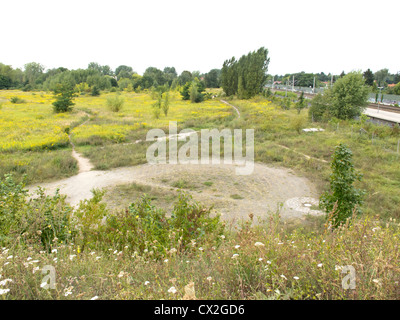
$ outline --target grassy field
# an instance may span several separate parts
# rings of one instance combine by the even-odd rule
[[[38,92],[0,91],[0,174],[13,173],[16,181],[6,178],[0,182],[1,235],[0,268],[0,299],[170,299],[195,298],[187,286],[194,286],[196,299],[399,299],[400,267],[399,263],[400,217],[400,163],[396,148],[400,135],[398,128],[376,126],[361,120],[321,123],[312,123],[304,109],[299,115],[296,110],[282,110],[277,100],[260,97],[248,100],[228,99],[241,111],[238,119],[234,110],[216,99],[197,104],[181,101],[177,92],[172,95],[169,115],[154,119],[152,111],[153,98],[147,93],[120,93],[125,100],[124,108],[116,114],[106,108],[106,98],[117,93],[102,93],[100,97],[78,96],[73,113],[53,114],[50,95]],[[355,217],[351,225],[335,230],[328,229],[323,218],[308,218],[303,225],[293,226],[281,220],[278,213],[270,212],[266,219],[255,223],[251,216],[237,225],[231,225],[209,215],[210,210],[187,198],[179,198],[179,188],[186,191],[214,188],[216,181],[205,177],[200,181],[192,181],[178,177],[162,182],[171,189],[162,189],[134,183],[109,189],[104,196],[98,191],[90,201],[82,202],[79,208],[71,208],[61,196],[46,197],[42,194],[30,203],[19,182],[23,174],[27,174],[29,183],[52,180],[77,174],[77,162],[72,158],[68,133],[79,151],[89,158],[96,168],[101,170],[144,163],[148,143],[135,141],[144,139],[149,128],[168,129],[168,121],[178,121],[179,128],[230,128],[255,128],[255,161],[290,168],[314,183],[320,192],[328,188],[331,155],[339,142],[347,143],[353,153],[355,168],[363,174],[363,180],[356,186],[367,190],[362,217]],[[357,277],[356,290],[343,290],[341,270],[346,266],[354,266]],[[56,289],[41,288],[43,277],[40,270],[46,265],[54,266],[57,272]],[[301,130],[310,127],[324,128],[321,132],[306,133]],[[239,193],[231,191],[232,201],[243,201]],[[23,102],[11,103],[10,98],[17,96]],[[102,200],[115,203],[112,208],[107,208]]]
[[[0,91],[0,149],[1,153],[0,172],[2,176],[6,173],[14,173],[19,180],[25,173],[29,183],[53,180],[77,174],[76,161],[70,156],[68,134],[71,134],[71,139],[79,151],[92,160],[97,169],[105,169],[142,163],[145,147],[134,148],[134,155],[131,148],[122,143],[132,143],[140,139],[145,139],[147,131],[152,128],[159,128],[167,130],[169,121],[177,121],[179,125],[190,119],[196,118],[196,124],[200,126],[208,123],[231,117],[232,113],[230,108],[217,100],[210,100],[200,104],[192,104],[187,101],[182,101],[177,92],[171,94],[168,116],[161,115],[159,119],[154,119],[152,106],[155,101],[148,93],[131,93],[123,92],[124,105],[120,112],[113,112],[107,108],[106,102],[108,97],[117,95],[114,93],[105,93],[98,97],[86,96],[80,96],[75,99],[74,110],[70,113],[54,113],[51,104],[54,100],[51,94],[42,92],[30,93],[14,90]],[[13,104],[10,100],[14,97],[19,98],[19,102]],[[78,126],[86,120],[85,125]],[[59,163],[63,163],[61,171]]]

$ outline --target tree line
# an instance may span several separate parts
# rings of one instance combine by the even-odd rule
[[[89,92],[96,88],[99,90],[109,90],[113,88],[117,88],[129,91],[138,90],[161,86],[167,86],[173,88],[184,85],[188,82],[190,82],[197,78],[204,82],[205,86],[211,88],[218,88],[220,85],[220,78],[221,70],[217,69],[213,69],[208,72],[203,74],[198,71],[189,71],[185,70],[179,75],[174,67],[166,67],[162,70],[154,67],[148,67],[142,76],[135,72],[131,66],[121,65],[114,70],[109,65],[101,65],[95,62],[89,63],[87,69],[78,69],[72,70],[62,67],[50,69],[46,70],[44,66],[36,62],[32,62],[24,65],[23,70],[0,63],[0,89],[18,89],[26,91],[35,90],[55,91],[60,84],[67,83],[75,88],[76,92]]]

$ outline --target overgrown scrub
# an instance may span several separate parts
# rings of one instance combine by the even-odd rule
[[[45,196],[43,190],[39,187],[34,198],[28,201],[28,196],[24,181],[19,183],[15,183],[11,175],[6,175],[0,182],[0,243],[3,245],[14,245],[17,243],[24,245],[30,245],[41,244],[43,249],[50,250],[53,245],[57,245],[58,242],[65,243],[70,239],[72,234],[71,230],[70,217],[72,209],[65,201],[65,196],[61,196],[58,192],[53,196]]]
[[[53,245],[51,252],[41,251],[41,247],[3,247],[0,253],[1,274],[3,280],[8,279],[3,286],[3,298],[8,299],[141,299],[182,299],[185,295],[185,287],[192,282],[193,290],[192,299],[263,299],[267,300],[296,299],[314,300],[349,299],[363,300],[370,299],[399,299],[400,252],[398,246],[400,238],[400,224],[394,220],[382,225],[377,218],[356,219],[351,225],[344,225],[334,230],[323,229],[311,232],[300,229],[290,231],[277,219],[272,219],[265,225],[254,225],[251,220],[245,221],[236,229],[227,230],[216,239],[205,243],[194,240],[189,243],[190,250],[177,250],[173,247],[155,259],[154,255],[157,242],[148,243],[148,249],[132,252],[129,245],[120,248],[118,243],[102,248],[88,248],[82,250],[79,245],[70,243]],[[46,264],[56,268],[56,289],[42,289],[43,275],[39,272]],[[355,289],[345,289],[342,285],[348,272],[341,272],[350,266],[355,270]],[[165,234],[174,239],[173,231]]]
[[[107,97],[106,104],[109,110],[110,110],[113,112],[120,112],[124,104],[124,98],[118,94],[113,96]]]
[[[25,100],[20,98],[21,97],[14,96],[10,98],[10,102],[14,104],[18,104],[27,102]]]
[[[193,201],[189,195],[181,193],[174,207],[169,218],[164,211],[153,206],[150,199],[145,194],[141,199],[136,202],[131,204],[126,210],[118,212],[108,217],[103,231],[101,241],[120,250],[127,246],[131,252],[135,251],[141,254],[144,252],[150,252],[156,257],[160,257],[173,249],[180,252],[188,250],[190,244],[194,241],[198,243],[205,243],[218,237],[224,231],[224,226],[220,221],[220,216],[210,217],[210,210]]]

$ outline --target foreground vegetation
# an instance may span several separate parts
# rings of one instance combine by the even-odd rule
[[[355,219],[352,224],[333,230],[322,226],[317,228],[322,222],[315,221],[307,228],[290,229],[279,218],[279,214],[271,214],[269,218],[255,225],[251,218],[236,227],[223,224],[218,217],[210,217],[208,209],[202,207],[182,193],[170,215],[151,205],[151,201],[145,197],[130,205],[128,209],[110,214],[101,203],[101,194],[97,190],[92,200],[82,202],[78,209],[71,209],[61,196],[47,197],[42,194],[36,199],[26,202],[23,185],[14,184],[10,176],[1,182],[0,190],[2,210],[6,214],[2,216],[2,242],[7,244],[1,249],[0,258],[1,271],[0,294],[4,299],[128,299],[213,299],[400,299],[399,282],[399,257],[400,224],[394,219],[386,223],[380,222],[378,217]],[[341,274],[346,265],[354,267],[356,274],[356,289],[343,290],[342,281],[347,273]],[[55,289],[44,289],[51,281],[40,271],[46,266],[55,267]],[[187,290],[186,285],[194,286],[194,292]],[[106,216],[105,224],[100,222]]]

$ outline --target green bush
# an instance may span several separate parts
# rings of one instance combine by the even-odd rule
[[[91,247],[97,242],[104,227],[102,224],[102,220],[107,216],[108,212],[106,208],[106,204],[101,202],[104,192],[97,189],[92,190],[93,197],[89,199],[86,199],[80,202],[78,208],[74,214],[75,220],[74,222],[77,227],[77,242],[81,247],[83,251],[86,246]]]
[[[190,244],[194,241],[201,245],[213,238],[217,238],[224,230],[224,226],[220,221],[219,216],[214,217],[210,217],[210,210],[201,206],[196,202],[192,201],[191,197],[182,193],[179,198],[172,211],[171,217],[167,217],[164,211],[153,206],[149,197],[145,195],[136,202],[131,204],[127,210],[121,211],[107,217],[105,228],[101,234],[101,242],[108,247],[111,246],[120,250],[127,246],[130,250],[142,253],[148,251],[156,257],[162,257],[169,249],[174,248],[180,251],[183,251],[191,248]]]
[[[118,95],[114,95],[116,96],[108,97],[106,103],[106,104],[109,109],[114,112],[119,112],[122,108],[124,104],[124,98]]]
[[[14,96],[10,98],[10,102],[14,104],[18,104],[27,102],[25,100],[15,96]]]
[[[18,242],[21,244],[30,245],[41,244],[44,249],[50,250],[52,246],[60,242],[65,243],[69,241],[73,235],[71,230],[70,217],[72,209],[65,201],[65,196],[61,196],[58,192],[52,197],[44,195],[43,189],[39,188],[33,198],[28,201],[28,194],[25,188],[25,180],[17,184],[11,175],[5,175],[0,182],[0,242],[3,247]]]
[[[91,92],[91,96],[99,96],[100,94],[100,90],[97,86],[93,86]]]
[[[323,193],[320,198],[321,205],[329,214],[328,218],[334,228],[344,223],[354,214],[360,214],[361,210],[360,206],[363,202],[362,198],[364,197],[365,191],[357,189],[352,185],[356,180],[361,181],[362,175],[355,171],[352,159],[352,152],[345,144],[339,144],[335,149],[331,164],[332,172],[330,176],[330,192]]]

